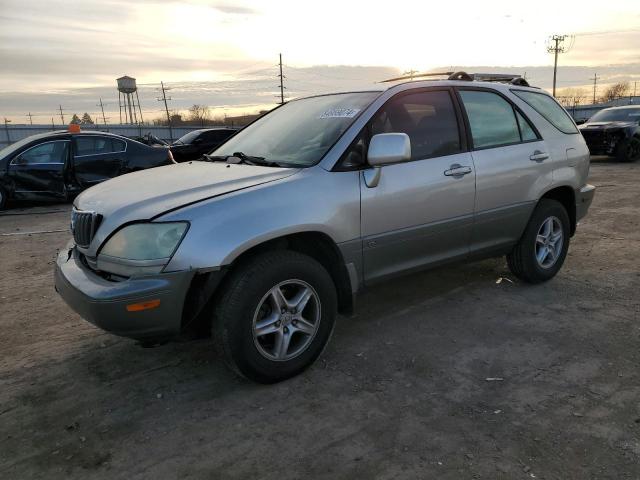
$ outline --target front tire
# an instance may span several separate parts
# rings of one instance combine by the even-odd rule
[[[618,161],[627,163],[636,161],[640,156],[640,139],[636,137],[633,137],[629,139],[622,141],[616,148],[615,156]]]
[[[335,286],[329,274],[320,263],[305,255],[291,251],[275,251],[261,254],[246,261],[231,273],[216,302],[213,323],[213,335],[216,346],[223,356],[228,366],[238,374],[261,383],[274,383],[295,376],[313,363],[322,352],[328,341],[333,330],[337,308],[337,296]]]
[[[570,221],[566,210],[562,204],[555,200],[549,199],[542,199],[537,206],[532,215],[523,235],[518,243],[507,256],[507,263],[512,273],[520,279],[529,283],[538,283],[546,281],[554,277],[562,266],[567,255],[570,238]]]

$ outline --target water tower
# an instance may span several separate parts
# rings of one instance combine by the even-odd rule
[[[120,123],[123,124],[123,110],[124,114],[125,123],[134,124],[143,123],[142,113],[139,100],[136,83],[136,79],[128,76],[124,76],[117,79],[118,90],[119,94],[120,119]],[[138,112],[140,118],[138,122]],[[136,113],[136,106],[138,111]]]

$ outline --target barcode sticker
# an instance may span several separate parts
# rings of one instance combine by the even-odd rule
[[[335,108],[330,110],[326,111],[319,117],[320,119],[331,118],[352,118],[361,110],[357,108]]]

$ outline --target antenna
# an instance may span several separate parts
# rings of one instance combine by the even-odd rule
[[[547,53],[554,53],[553,87],[553,95],[555,98],[556,92],[557,66],[558,60],[558,54],[568,52],[572,48],[575,36],[571,35],[554,35],[548,39],[547,44]],[[569,41],[569,45],[565,47],[564,42],[568,39]]]

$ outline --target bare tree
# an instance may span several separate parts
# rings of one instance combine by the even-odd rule
[[[630,88],[629,83],[625,82],[619,82],[608,87],[603,94],[602,99],[605,102],[615,100],[622,97],[628,95]]]
[[[189,108],[189,120],[194,123],[203,125],[204,126],[206,122],[208,122],[210,118],[210,111],[207,106],[203,105],[194,104],[193,106]]]

